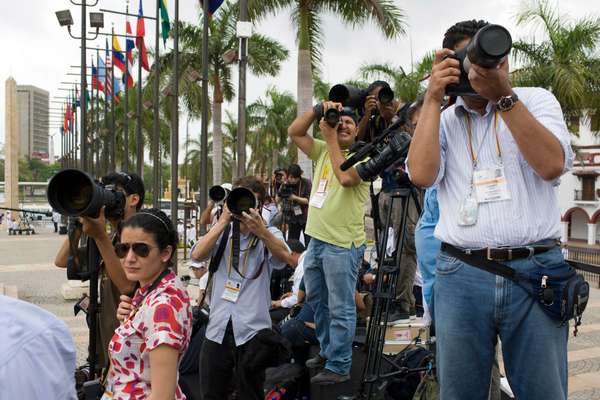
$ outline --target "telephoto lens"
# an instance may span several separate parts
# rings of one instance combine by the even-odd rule
[[[384,105],[388,104],[393,101],[394,97],[394,93],[392,89],[389,87],[384,86],[383,88],[382,86],[378,94],[378,99],[380,103]]]
[[[209,190],[209,197],[213,202],[218,203],[222,202],[227,196],[229,192],[230,191],[224,188],[220,185],[214,185],[216,186],[212,186]]]
[[[125,203],[125,194],[112,188],[113,189],[106,188],[97,183],[86,173],[77,169],[65,169],[54,175],[49,181],[47,191],[47,198],[50,206],[62,215],[73,217],[84,216],[95,218],[99,216],[101,208],[105,206],[105,217],[117,219],[122,217],[124,213]]]
[[[254,193],[250,190],[246,188],[242,187],[238,187],[233,189],[228,195],[226,200],[226,204],[228,208],[232,215],[239,216],[244,212],[249,213],[250,208],[257,208],[258,203]]]
[[[493,68],[500,64],[508,54],[512,47],[512,39],[509,31],[505,28],[499,25],[490,24],[480,29],[475,35],[468,45],[466,50],[469,63],[477,65],[486,68]]]

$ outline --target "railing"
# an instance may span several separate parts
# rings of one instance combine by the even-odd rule
[[[574,268],[578,270],[591,285],[600,288],[600,249],[575,247],[571,246],[567,246],[565,249],[565,258]]]

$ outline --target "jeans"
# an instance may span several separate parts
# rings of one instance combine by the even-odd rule
[[[501,339],[504,364],[510,385],[517,399],[538,400],[567,400],[567,353],[568,325],[561,326],[547,315],[533,297],[520,286],[512,281],[468,265],[442,252],[438,254],[434,288],[437,343],[437,368],[442,400],[487,400],[497,337]],[[549,251],[527,258],[503,263],[519,271],[528,271],[544,266],[552,276],[552,270],[563,266],[564,261],[559,246]]]
[[[304,278],[306,289],[306,301],[315,311],[316,335],[320,345],[320,355],[327,360],[325,367],[331,371],[340,374],[349,374],[352,362],[352,344],[355,332],[356,322],[356,309],[354,296],[359,266],[364,256],[365,244],[359,247],[353,246],[349,249],[334,245],[312,238],[309,245],[304,261]]]
[[[437,190],[435,187],[427,190],[425,196],[423,204],[423,211],[415,231],[415,241],[418,265],[422,278],[423,296],[432,315],[434,314],[433,297],[433,288],[435,280],[436,259],[439,252],[441,244],[439,240],[434,237],[434,231],[439,219],[439,211],[437,199]]]

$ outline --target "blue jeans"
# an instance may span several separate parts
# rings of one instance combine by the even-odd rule
[[[487,400],[497,337],[501,339],[504,363],[510,385],[517,399],[538,400],[567,400],[567,352],[568,326],[559,327],[557,322],[550,318],[530,295],[519,285],[501,277],[468,265],[442,252],[438,254],[434,288],[437,343],[437,368],[442,400]],[[564,262],[560,249],[556,248],[536,256],[503,263],[519,271],[529,271],[543,265],[552,275],[552,269],[563,268]]]
[[[312,238],[308,247],[304,262],[304,278],[306,289],[306,300],[315,310],[316,335],[320,345],[320,355],[327,360],[325,367],[338,374],[349,374],[352,362],[352,344],[355,332],[356,320],[355,292],[359,266],[364,255],[365,245],[348,249],[334,245]]]

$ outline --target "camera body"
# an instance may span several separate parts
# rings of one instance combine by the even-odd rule
[[[385,139],[375,142],[375,145],[368,151],[369,160],[363,163],[356,165],[357,172],[363,181],[373,181],[385,170],[389,167],[395,164],[403,164],[407,156],[411,138],[409,134],[400,130],[395,130],[386,135]],[[369,145],[359,141],[364,147]]]
[[[472,96],[477,94],[469,82],[468,75],[471,65],[474,64],[486,68],[495,68],[505,60],[512,47],[512,39],[508,30],[500,25],[489,24],[480,29],[471,40],[468,45],[461,49],[456,51],[454,56],[447,56],[453,58],[459,61],[461,73],[458,84],[449,84],[446,88],[446,94],[450,96]]]
[[[295,185],[292,185],[288,183],[285,183],[280,186],[279,192],[278,190],[277,196],[283,199],[287,199],[293,194],[295,189]]]

